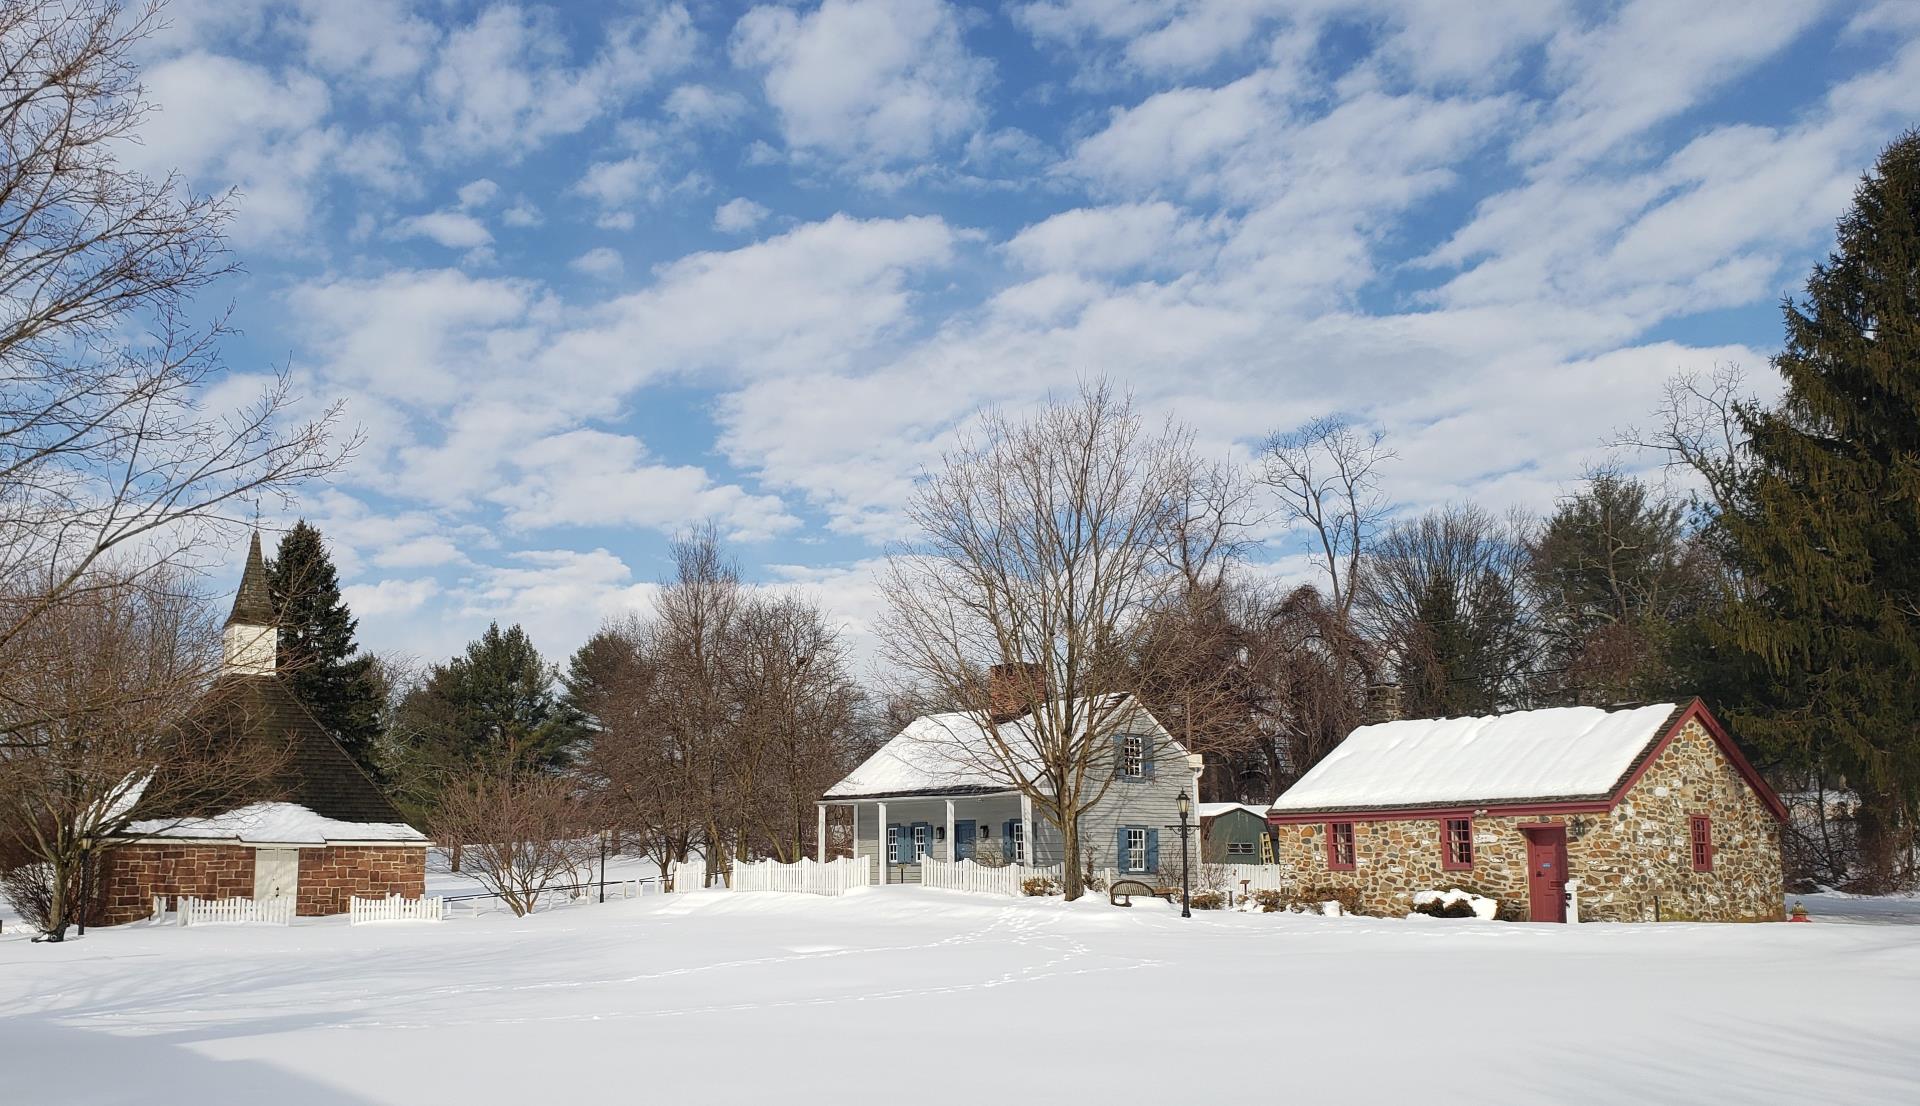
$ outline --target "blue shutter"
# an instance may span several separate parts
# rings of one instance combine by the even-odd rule
[[[1114,751],[1114,763],[1113,774],[1117,777],[1124,778],[1126,765],[1125,748],[1125,735],[1118,735],[1113,739]]]
[[[1155,872],[1159,871],[1158,842],[1158,830],[1150,828],[1146,830],[1147,838],[1147,852],[1146,867],[1148,871]]]
[[[1143,758],[1143,776],[1148,779],[1153,779],[1155,775],[1154,744],[1150,737],[1142,736]]]
[[[1127,827],[1122,826],[1117,829],[1117,847],[1114,864],[1115,869],[1123,872],[1132,870],[1129,866],[1129,861],[1127,849]]]
[[[1001,843],[1001,853],[1003,861],[1008,864],[1016,863],[1014,844],[1014,827],[1017,823],[1018,819],[1009,819],[1003,825],[1003,835]]]

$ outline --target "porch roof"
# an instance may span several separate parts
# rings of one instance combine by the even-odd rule
[[[970,799],[1018,794],[1017,789],[1007,786],[984,787],[972,788],[943,787],[909,791],[878,792],[869,794],[850,794],[830,793],[819,802],[828,804],[879,801],[898,799],[941,799],[945,798]]]

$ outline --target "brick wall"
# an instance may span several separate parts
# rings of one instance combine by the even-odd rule
[[[413,898],[424,894],[426,849],[420,848],[354,846],[301,850],[296,911],[301,916],[338,914],[348,911],[350,897],[383,897],[390,894]]]
[[[189,844],[129,844],[110,851],[102,864],[100,903],[90,924],[111,925],[149,917],[154,895],[211,898],[254,896],[255,850],[246,846]],[[349,897],[420,896],[425,892],[425,848],[338,846],[299,850],[299,877],[296,912],[303,917],[346,913]]]
[[[1689,722],[1616,806],[1606,813],[1552,818],[1568,827],[1568,875],[1581,881],[1580,908],[1583,920],[1628,921],[1653,920],[1657,898],[1660,917],[1669,920],[1779,920],[1783,911],[1783,878],[1778,823],[1698,722]],[[1357,892],[1362,912],[1382,916],[1405,915],[1417,890],[1459,887],[1500,900],[1502,917],[1519,920],[1529,917],[1526,840],[1519,828],[1541,820],[1485,816],[1474,819],[1474,863],[1470,870],[1445,870],[1441,858],[1438,820],[1388,820],[1355,824],[1355,871],[1328,870],[1324,824],[1277,827],[1277,859],[1294,870],[1299,887],[1351,888]],[[1692,871],[1691,817],[1700,813],[1711,817],[1715,852],[1712,872]]]
[[[154,895],[191,896],[202,898],[251,897],[254,889],[254,849],[238,846],[179,844],[128,844],[107,852],[101,868],[102,888],[93,924],[111,925],[150,916]]]

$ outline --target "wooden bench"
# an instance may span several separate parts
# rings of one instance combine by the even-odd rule
[[[1156,898],[1161,898],[1171,903],[1179,893],[1177,888],[1157,888],[1139,880],[1116,880],[1109,889],[1110,904],[1130,908],[1132,896],[1144,895]],[[1127,901],[1121,902],[1122,897]]]

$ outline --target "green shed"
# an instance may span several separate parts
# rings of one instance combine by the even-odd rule
[[[1269,828],[1264,808],[1240,803],[1201,803],[1197,807],[1201,830],[1201,854],[1203,862],[1218,864],[1260,864],[1274,862]]]

